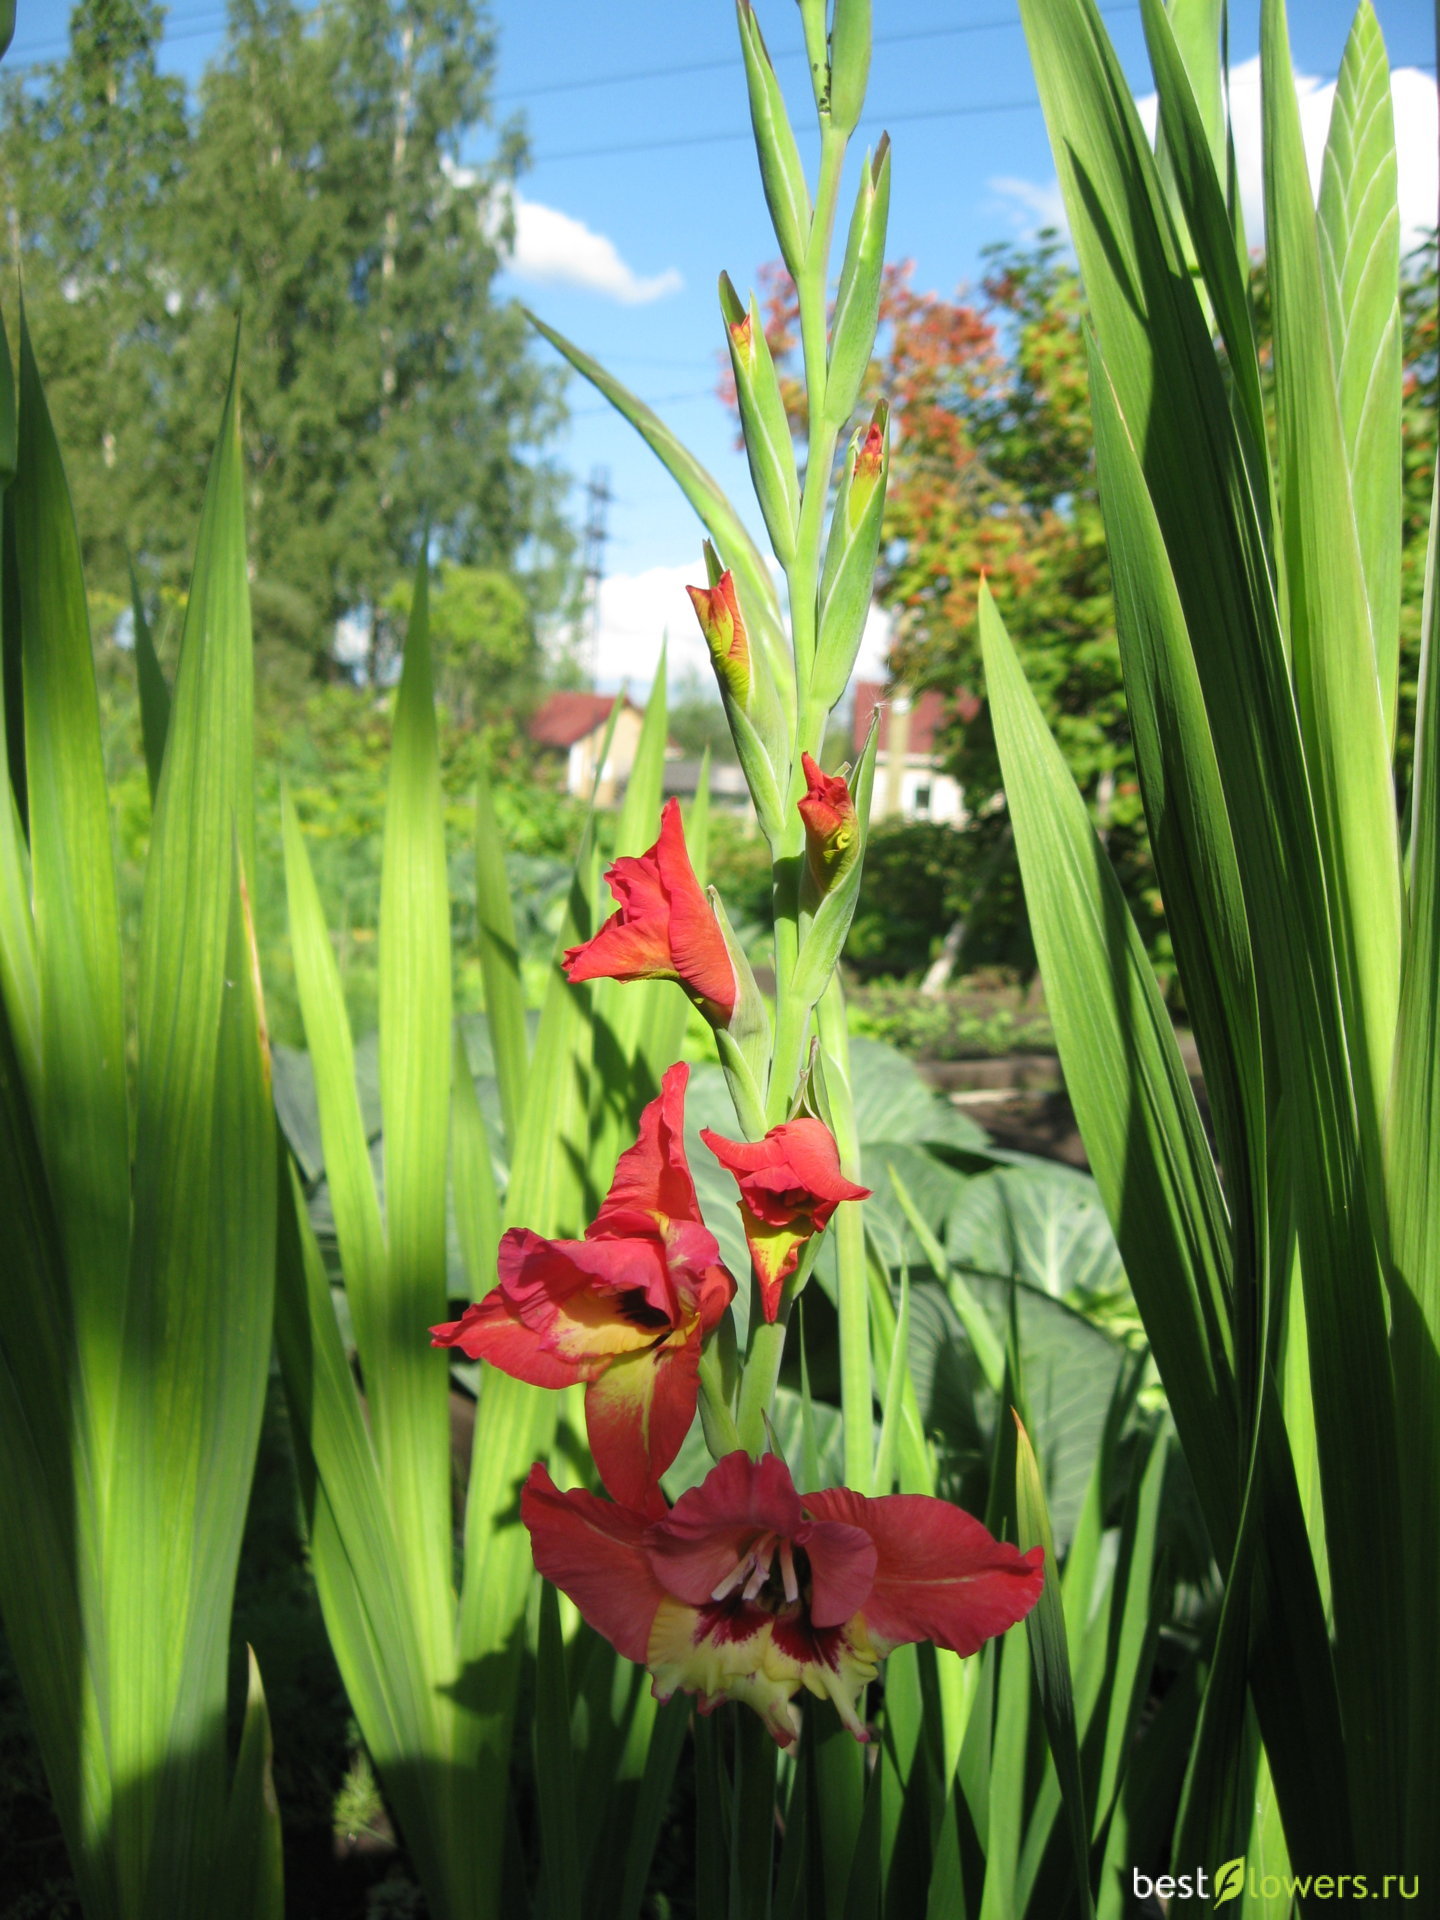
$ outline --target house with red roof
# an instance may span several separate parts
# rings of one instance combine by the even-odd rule
[[[565,789],[571,794],[589,800],[593,790],[598,806],[613,806],[623,792],[633,768],[643,723],[643,712],[625,695],[603,695],[581,691],[559,691],[547,697],[529,723],[528,734],[543,756],[563,764]],[[614,712],[613,732],[609,726]]]
[[[895,816],[963,825],[967,817],[962,789],[952,775],[941,770],[941,758],[936,748],[937,735],[954,719],[971,720],[980,707],[974,696],[964,692],[948,697],[929,689],[916,697],[907,687],[858,680],[854,686],[853,747],[857,757],[867,738],[873,716],[878,712],[878,739],[871,808],[871,820]]]

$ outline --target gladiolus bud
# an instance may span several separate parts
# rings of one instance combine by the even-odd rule
[[[832,517],[821,584],[819,636],[812,678],[812,692],[818,703],[830,708],[842,697],[854,665],[870,606],[884,509],[885,485],[888,472],[888,407],[881,401],[868,428],[852,440],[851,453],[844,466]]]
[[[877,328],[890,190],[890,142],[886,134],[865,167],[851,223],[835,312],[825,400],[825,414],[836,429],[844,427],[857,401],[870,360]]]
[[[753,296],[748,312],[741,304],[727,274],[720,275],[720,298],[725,321],[744,441],[752,479],[777,558],[786,566],[793,559],[800,504],[799,486],[792,438],[771,353]]]
[[[854,802],[844,774],[826,775],[808,753],[802,753],[802,764],[808,791],[796,802],[805,827],[807,864],[818,895],[825,896],[851,866],[859,853],[858,819]]]
[[[847,136],[852,133],[860,117],[867,86],[871,51],[871,0],[835,0],[830,37],[830,74],[829,109],[832,125]]]
[[[751,667],[749,641],[739,607],[732,575],[727,569],[716,584],[705,587],[687,587],[718,678],[723,688],[743,710],[747,705],[751,684]]]
[[[773,671],[763,649],[753,647],[731,572],[722,568],[714,548],[707,540],[704,549],[708,586],[687,588],[709,648],[736,749],[763,831],[774,846],[783,830],[783,804],[774,766],[788,763],[789,721],[777,691]]]
[[[782,93],[749,0],[736,0],[752,121],[766,200],[783,259],[793,277],[799,278],[807,249],[812,216],[808,187]]]

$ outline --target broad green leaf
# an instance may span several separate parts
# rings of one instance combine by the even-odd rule
[[[118,1388],[131,1208],[123,985],[109,807],[104,776],[97,695],[77,528],[29,334],[22,312],[19,373],[20,411],[17,473],[7,498],[14,515],[14,571],[20,611],[26,772],[39,1022],[37,1118],[64,1251],[71,1310],[83,1331],[78,1350],[87,1411],[97,1438],[96,1470],[106,1475]],[[27,1046],[23,1022],[16,1037]]]
[[[442,1746],[438,1725],[438,1702],[420,1650],[396,1536],[387,1507],[381,1472],[340,1333],[324,1265],[307,1219],[298,1179],[282,1150],[278,1240],[277,1341],[291,1416],[312,1565],[329,1636],[353,1709],[406,1835],[407,1845],[432,1885],[440,1885],[438,1862],[444,1858],[443,1799],[432,1778]]]
[[[502,1106],[507,1154],[515,1150],[526,1091],[529,1053],[518,945],[503,844],[494,810],[488,771],[482,763],[476,793],[476,897],[478,942],[490,1039]]]
[[[1341,412],[1319,240],[1288,47],[1283,0],[1266,0],[1262,12],[1262,97],[1264,110],[1268,272],[1273,302],[1277,464],[1296,693],[1323,857],[1362,1150],[1378,1192],[1381,1117],[1388,1088],[1398,998],[1401,908],[1399,844],[1389,740],[1393,693],[1382,687]],[[1353,402],[1355,448],[1380,470],[1366,528],[1397,550],[1375,563],[1394,572],[1394,591],[1374,583],[1392,618],[1398,603],[1398,342],[1388,350],[1368,315],[1357,318],[1356,352],[1376,381],[1376,436],[1360,430],[1361,403]],[[1379,311],[1399,297],[1396,280],[1384,290],[1385,248],[1377,234],[1374,254],[1355,270],[1375,284],[1366,306]],[[1378,443],[1389,413],[1394,449]],[[1346,88],[1347,104],[1364,84],[1358,77]],[[1367,229],[1384,218],[1379,207],[1366,220]]]
[[[1370,0],[1360,0],[1337,81],[1321,177],[1318,229],[1325,302],[1338,387],[1340,419],[1361,564],[1366,586],[1387,737],[1393,738],[1399,677],[1401,365],[1399,300],[1400,248],[1395,140],[1388,67],[1383,40]]]
[[[1411,1531],[1405,1584],[1410,1610],[1410,1672],[1416,1700],[1429,1700],[1440,1685],[1440,1650],[1427,1602],[1440,1587],[1440,1531],[1425,1521],[1440,1502],[1440,1176],[1440,482],[1437,478],[1432,504],[1422,629],[1422,654],[1417,708],[1410,893],[1388,1134],[1392,1329],[1397,1415],[1404,1438],[1401,1459],[1406,1510],[1421,1521]],[[1427,1874],[1440,1874],[1440,1856],[1426,1811],[1427,1783],[1440,1775],[1440,1716],[1421,1712],[1412,1721],[1408,1785],[1411,1856]]]
[[[1326,885],[1266,546],[1205,321],[1169,237],[1151,159],[1124,76],[1089,0],[1021,0],[1096,333],[1161,526],[1204,692],[1257,956],[1262,1021],[1275,1054],[1296,1193],[1329,1533],[1346,1551],[1344,1574],[1331,1557],[1350,1764],[1367,1772],[1362,1755],[1396,1751],[1394,1710],[1402,1695],[1397,1593],[1376,1594],[1368,1548],[1376,1533],[1396,1535],[1394,1432],[1380,1286]],[[1352,1826],[1339,1769],[1316,1767],[1315,1754],[1339,1750],[1336,1736],[1293,1738],[1290,1761],[1275,1771],[1298,1861],[1332,1859]],[[1272,1763],[1281,1716],[1293,1726],[1297,1701],[1329,1718],[1314,1684],[1281,1686],[1278,1673],[1302,1636],[1288,1627],[1252,1669]],[[1296,1597],[1271,1514],[1262,1530],[1273,1598],[1284,1607]],[[1218,1489],[1203,1469],[1177,1414],[1204,1500]],[[1393,1815],[1365,1809],[1364,1826],[1382,1838]],[[1288,1463],[1270,1462],[1287,1509]],[[1286,201],[1299,204],[1305,182],[1290,178]],[[1305,1657],[1305,1672],[1323,1671],[1323,1658]],[[1366,805],[1379,803],[1362,768]]]
[[[0,1006],[0,1211],[7,1224],[7,1283],[0,1291],[0,1452],[8,1465],[0,1478],[0,1609],[10,1653],[22,1687],[77,1883],[90,1908],[105,1913],[111,1892],[107,1858],[110,1786],[104,1751],[105,1645],[95,1584],[99,1560],[93,1500],[76,1497],[94,1481],[86,1431],[77,1424],[72,1447],[47,1443],[46,1436],[65,1415],[75,1368],[75,1327],[66,1309],[62,1243],[52,1212],[38,1136],[4,1009]]]
[[[542,1865],[542,1908],[547,1920],[579,1920],[582,1912],[579,1851],[576,1829],[576,1777],[573,1761],[570,1688],[568,1684],[566,1647],[560,1631],[559,1606],[555,1588],[548,1581],[540,1584],[539,1633],[536,1654],[533,1742]]]
[[[1235,1492],[1240,1447],[1228,1344],[1228,1236],[1223,1201],[1172,1030],[1114,877],[1077,791],[1029,691],[988,592],[981,601],[981,633],[989,693],[1035,939],[1071,1096],[1214,1540],[1231,1543],[1239,1520]],[[1317,1677],[1329,1669],[1326,1639],[1288,1457],[1266,1459],[1268,1606],[1257,1611],[1256,1634],[1264,1650],[1256,1685],[1277,1743],[1284,1727],[1291,1741],[1287,1807],[1302,1822],[1329,1798],[1341,1833],[1349,1820],[1343,1794],[1317,1757],[1338,1737],[1336,1700]]]
[[[247,1646],[247,1695],[240,1744],[226,1822],[222,1865],[214,1886],[220,1913],[230,1920],[283,1920],[285,1902],[280,1814],[273,1783],[271,1729],[259,1667],[253,1649]]]
[[[1175,582],[1138,458],[1103,361],[1092,342],[1090,380],[1102,501],[1111,556],[1119,638],[1149,833],[1180,963],[1229,1185],[1241,1290],[1261,1283],[1266,1255],[1266,1090],[1255,963],[1235,847],[1204,696]]]
[[[463,1033],[456,1027],[450,1141],[450,1166],[452,1197],[460,1242],[472,1293],[478,1299],[495,1285],[495,1258],[500,1236],[500,1207],[487,1128],[466,1053]]]
[[[417,574],[394,717],[382,864],[379,934],[379,1018],[388,1276],[376,1347],[362,1354],[368,1375],[383,1373],[386,1380],[384,1454],[390,1499],[423,1644],[436,1677],[446,1676],[453,1653],[453,1581],[450,1537],[451,1473],[447,1373],[428,1346],[426,1330],[447,1317],[446,1195],[452,1047],[450,922],[442,792],[428,633],[428,571],[423,556]]]
[[[196,1906],[212,1883],[227,1803],[224,1722],[231,1601],[269,1366],[275,1263],[275,1165],[267,1041],[248,886],[253,867],[252,667],[237,393],[234,371],[201,514],[169,734],[146,871],[138,976],[134,1218],[106,1570],[111,1649],[109,1743],[116,1788],[116,1861],[122,1901],[178,1912]]]
[[[141,713],[143,751],[152,805],[158,792],[170,714],[170,693],[160,666],[133,563],[129,567],[136,671]]]
[[[1004,1370],[1003,1345],[982,1308],[963,1279],[952,1271],[950,1257],[920,1215],[908,1190],[892,1163],[888,1167],[889,1178],[899,1204],[933,1273],[946,1281],[952,1305],[961,1321],[987,1383],[993,1392],[999,1392]]]
[[[391,1422],[382,1412],[390,1378],[378,1363],[384,1337],[380,1324],[386,1310],[387,1251],[357,1088],[355,1057],[335,954],[297,818],[288,794],[282,792],[282,820],[291,941],[322,1149],[315,1172],[324,1167],[350,1309],[362,1358],[378,1356],[368,1388],[376,1418],[377,1447],[382,1461],[387,1460]],[[296,1075],[286,1072],[284,1098],[276,1101],[289,1131]]]
[[[1050,1752],[1060,1780],[1063,1807],[1070,1836],[1075,1888],[1082,1914],[1093,1915],[1088,1858],[1090,1829],[1081,1777],[1063,1600],[1038,1463],[1024,1427],[1017,1414],[1016,1499],[1021,1550],[1040,1545],[1044,1552],[1044,1584],[1039,1600],[1025,1623]]]

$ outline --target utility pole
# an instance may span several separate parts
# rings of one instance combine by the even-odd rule
[[[612,498],[609,468],[598,466],[592,469],[586,490],[587,508],[583,536],[582,565],[584,592],[581,620],[580,664],[589,688],[594,689],[597,675],[600,616],[600,590],[604,575],[604,550],[607,538],[607,510]]]

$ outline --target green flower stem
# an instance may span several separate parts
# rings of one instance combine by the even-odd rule
[[[742,1380],[737,1426],[740,1444],[757,1459],[767,1447],[766,1417],[771,1411],[787,1333],[788,1303],[782,1303],[780,1315],[773,1324],[763,1321],[758,1285],[752,1289],[751,1314],[751,1333]]]
[[[701,1423],[707,1446],[713,1459],[718,1460],[741,1445],[738,1429],[730,1410],[724,1379],[723,1357],[718,1340],[710,1340],[702,1353],[699,1369]]]
[[[802,1246],[794,1273],[786,1283],[775,1323],[765,1323],[758,1281],[752,1287],[750,1334],[743,1377],[738,1424],[742,1443],[757,1457],[767,1444],[766,1417],[771,1414],[793,1305],[809,1278],[822,1237],[815,1233]]]
[[[846,1485],[861,1493],[869,1492],[872,1471],[873,1405],[869,1307],[863,1220],[856,1202],[843,1202],[831,1222],[836,1238],[842,1415]],[[857,1181],[861,1174],[850,1077],[848,1033],[843,993],[838,974],[833,976],[818,1006],[818,1033],[827,1057],[827,1086],[832,1124],[844,1176]]]
[[[798,688],[803,722],[817,639],[817,598],[822,534],[837,432],[823,424],[827,371],[827,324],[828,260],[847,139],[822,119],[820,175],[805,267],[797,282],[810,433],[795,554],[787,573]],[[792,779],[798,774],[798,752]]]

